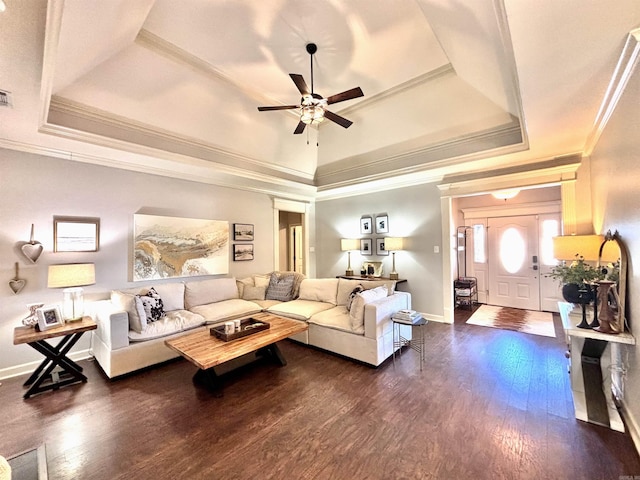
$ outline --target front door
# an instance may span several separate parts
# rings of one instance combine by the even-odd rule
[[[540,310],[540,278],[538,246],[538,221],[536,215],[524,215],[526,216],[488,218],[489,250],[489,281],[488,304],[532,310]]]

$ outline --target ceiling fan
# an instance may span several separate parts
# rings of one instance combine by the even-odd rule
[[[302,134],[306,125],[323,122],[325,118],[347,128],[352,125],[351,121],[326,109],[327,105],[329,105],[363,96],[364,96],[360,86],[325,98],[314,92],[313,73],[313,56],[317,50],[317,45],[313,43],[306,44],[306,49],[311,58],[311,89],[310,91],[302,75],[296,74],[289,74],[302,96],[299,105],[268,106],[258,107],[258,111],[265,111],[295,109],[300,109],[300,120],[293,134]]]

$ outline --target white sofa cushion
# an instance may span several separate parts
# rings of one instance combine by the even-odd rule
[[[321,279],[303,279],[300,285],[299,299],[304,300],[329,303],[335,305],[337,304],[337,293],[339,280],[331,278],[323,278]]]
[[[247,286],[251,286],[251,287],[255,286],[254,280],[253,277],[249,277],[245,278],[236,280],[236,284],[238,289],[239,297],[243,299],[244,288]]]
[[[136,307],[136,294],[128,293],[116,290],[111,291],[111,301],[113,305],[117,310],[121,310],[127,312],[129,324],[129,329],[140,334],[146,327],[146,316],[141,317]]]
[[[239,296],[235,278],[217,278],[207,280],[188,282],[185,285],[185,308],[193,311],[193,307],[219,302],[224,300],[237,299]]]
[[[387,288],[388,296],[392,295],[395,291],[396,281],[392,280],[369,280],[361,282],[366,291],[367,290],[376,288],[380,286],[386,286]]]
[[[142,332],[129,331],[129,339],[133,342],[141,342],[167,336],[179,332],[196,328],[204,324],[204,318],[200,315],[184,310],[178,310],[176,311],[168,312],[162,319],[148,324],[146,329]]]
[[[298,299],[288,302],[279,303],[268,308],[267,311],[276,315],[280,315],[286,317],[306,321],[314,315],[320,312],[331,309],[335,306],[334,304],[308,300]]]
[[[350,316],[345,306],[339,306],[315,314],[309,321],[310,324],[314,324],[325,327],[344,331],[352,333],[352,329],[351,325]]]
[[[261,311],[261,307],[257,304],[253,302],[237,298],[217,302],[209,304],[196,306],[189,310],[200,315],[204,318],[207,324],[217,323],[223,320],[227,320],[257,313]]]
[[[266,292],[266,287],[259,287],[255,286],[245,285],[243,289],[242,299],[247,300],[253,301],[258,300],[265,300]]]
[[[351,322],[351,330],[355,333],[360,334],[364,334],[364,311],[365,305],[374,301],[384,298],[388,296],[388,291],[386,285],[382,285],[373,289],[366,290],[356,295],[355,299],[353,300],[351,309],[349,314]]]
[[[152,285],[162,300],[164,311],[167,312],[175,310],[185,310],[184,301],[185,284],[181,282],[176,283],[165,283]]]

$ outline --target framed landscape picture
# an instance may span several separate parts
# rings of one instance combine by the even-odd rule
[[[233,257],[234,261],[249,261],[254,260],[254,244],[233,244]]]
[[[254,241],[254,224],[233,223],[233,241]]]
[[[97,252],[99,248],[99,241],[100,219],[92,217],[80,217],[54,216],[54,252]]]

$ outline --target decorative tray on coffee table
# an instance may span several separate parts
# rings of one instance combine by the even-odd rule
[[[225,333],[225,328],[224,324],[216,326],[210,328],[210,334],[215,336],[224,341],[230,341],[251,335],[270,328],[270,324],[268,323],[251,317],[246,319],[241,320],[240,330],[229,333]]]

